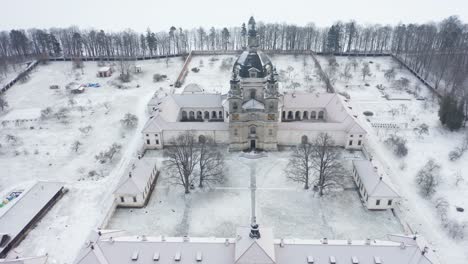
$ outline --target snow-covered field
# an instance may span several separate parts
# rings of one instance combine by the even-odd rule
[[[240,153],[227,153],[227,181],[210,189],[196,190],[191,194],[185,196],[181,187],[167,184],[167,176],[162,172],[158,186],[153,194],[147,207],[140,209],[118,209],[108,225],[108,229],[124,229],[133,234],[145,234],[177,236],[187,235],[200,236],[234,237],[235,227],[250,224],[251,208],[251,192],[249,188],[253,180],[256,184],[255,200],[257,221],[260,225],[272,227],[276,237],[317,238],[327,237],[340,239],[369,237],[383,239],[387,233],[403,233],[402,226],[390,211],[368,211],[363,207],[350,175],[343,178],[346,190],[335,192],[321,198],[315,195],[313,191],[305,191],[300,184],[287,179],[283,172],[288,160],[289,150],[275,153],[269,153],[267,157],[253,160],[240,157]],[[352,155],[348,153],[349,157],[360,157],[358,152]],[[347,160],[346,164],[350,167],[351,162]]]
[[[310,55],[274,55],[269,57],[276,68],[279,75],[280,80],[279,84],[281,92],[301,91],[320,92],[324,92],[324,87],[315,74],[315,65]],[[214,93],[218,92],[223,94],[229,92],[229,81],[231,77],[232,70],[232,66],[236,59],[236,56],[230,55],[217,55],[213,56],[194,56],[188,68],[189,72],[185,80],[184,86],[193,83],[197,84],[207,92]],[[199,68],[200,72],[194,72],[190,70],[195,67]],[[177,91],[182,91],[182,89],[178,89]]]
[[[109,78],[96,78],[98,66],[93,62],[86,63],[82,74],[80,70],[73,71],[70,62],[58,62],[38,66],[31,74],[30,81],[14,86],[5,94],[10,106],[9,110],[24,108],[44,108],[51,107],[54,114],[61,107],[69,108],[69,117],[58,120],[53,116],[49,119],[35,124],[33,129],[26,127],[1,128],[0,133],[0,193],[6,193],[11,190],[25,186],[36,180],[64,181],[69,191],[46,215],[10,255],[30,256],[48,253],[50,263],[71,263],[91,230],[97,227],[103,215],[107,214],[108,204],[112,201],[111,193],[114,185],[118,182],[121,172],[140,144],[140,131],[147,119],[146,104],[155,92],[161,88],[168,92],[181,67],[183,61],[174,57],[167,66],[165,60],[154,60],[141,62],[143,72],[135,76],[127,89],[118,89],[109,83],[118,77],[118,73]],[[110,163],[102,164],[96,162],[94,156],[114,143],[122,144],[121,154]],[[77,83],[101,83],[101,88],[87,88],[84,93],[73,96],[76,103],[73,107],[69,103],[69,92],[63,87],[73,81]],[[138,127],[130,131],[122,130],[120,121],[127,112],[137,115],[139,119]],[[169,80],[159,83],[153,83],[152,77],[155,72],[168,75]],[[71,148],[71,144],[78,139],[82,144],[77,154]],[[86,136],[78,129],[89,126],[93,127]],[[7,135],[14,135],[19,139],[16,143],[7,140]],[[48,87],[54,84],[60,85],[60,90],[52,90]],[[89,177],[90,171],[95,171],[96,175]]]
[[[449,219],[466,226],[463,231],[467,234],[468,224],[468,214],[466,210],[468,206],[468,155],[464,155],[457,161],[450,161],[447,154],[456,147],[460,146],[463,138],[468,134],[466,129],[456,132],[452,132],[441,126],[437,113],[438,106],[428,88],[424,87],[419,81],[406,70],[398,68],[397,64],[389,57],[379,58],[361,58],[362,61],[374,61],[370,65],[372,76],[363,81],[360,75],[361,63],[350,82],[338,79],[334,85],[337,92],[347,92],[351,97],[351,102],[355,111],[371,133],[367,146],[391,175],[392,180],[405,200],[402,204],[402,213],[406,222],[416,231],[422,234],[433,243],[442,259],[449,263],[465,263],[468,258],[468,238],[454,240],[448,234],[448,229],[443,227],[435,207],[435,200],[440,197],[446,198],[449,204],[447,215]],[[419,187],[415,182],[415,177],[418,172],[431,157],[441,165],[441,183],[433,197],[429,199],[423,198],[419,193]],[[416,100],[416,96],[399,89],[391,82],[384,78],[384,71],[394,66],[397,70],[396,80],[403,76],[410,80],[409,90],[414,90],[415,84],[419,85],[421,89],[418,95],[427,99],[426,101]],[[403,158],[396,157],[391,150],[384,142],[392,133],[407,139],[408,155]],[[421,137],[416,134],[414,129],[423,123],[429,125],[429,134]],[[346,57],[336,57],[341,71],[348,60]],[[407,98],[410,100],[388,100],[384,97],[384,93],[401,98]],[[377,128],[383,124],[398,126],[394,129]],[[457,175],[461,175],[465,179],[456,186]],[[383,84],[385,88],[383,92],[375,87],[379,84]],[[456,207],[464,207],[466,212],[456,212]],[[362,115],[366,111],[372,112],[373,116],[369,117]],[[320,57],[321,63],[326,65],[326,58]],[[368,82],[369,86],[363,84]]]
[[[92,228],[97,227],[110,206],[112,191],[128,162],[140,145],[140,131],[147,119],[146,104],[155,91],[171,92],[170,85],[178,75],[183,63],[180,58],[172,58],[167,65],[165,59],[139,62],[144,72],[135,76],[126,89],[118,89],[111,84],[118,74],[110,78],[96,78],[98,66],[93,62],[85,63],[84,72],[72,70],[71,63],[60,62],[37,66],[27,83],[14,85],[6,94],[11,109],[51,107],[54,113],[62,107],[69,108],[68,118],[59,120],[54,117],[29,127],[0,128],[0,195],[30,185],[33,180],[53,180],[65,182],[69,191],[47,214],[9,256],[28,256],[49,253],[51,263],[71,263]],[[337,78],[334,85],[337,91],[349,93],[354,110],[370,132],[368,148],[387,171],[399,192],[404,198],[399,212],[405,225],[422,234],[432,243],[443,261],[449,263],[465,263],[468,258],[468,239],[454,240],[443,227],[436,213],[434,198],[445,197],[450,204],[448,217],[461,223],[468,222],[468,180],[465,175],[468,168],[468,153],[456,162],[449,161],[448,153],[460,144],[467,131],[450,132],[440,126],[437,115],[438,105],[433,102],[431,92],[407,71],[399,68],[390,57],[358,58],[359,65],[349,81]],[[330,194],[320,199],[284,177],[282,171],[287,162],[288,152],[268,153],[268,157],[256,160],[248,160],[235,153],[228,154],[228,180],[223,184],[207,190],[196,190],[187,197],[179,187],[169,185],[162,175],[147,207],[142,209],[118,209],[107,227],[125,229],[132,233],[202,236],[233,236],[236,225],[244,225],[250,221],[251,207],[250,183],[255,180],[257,189],[255,193],[257,221],[263,226],[273,227],[276,237],[327,238],[384,238],[384,234],[404,232],[402,226],[390,212],[368,211],[363,208],[353,184],[349,179],[344,179],[350,189]],[[277,55],[271,58],[283,81],[280,85],[282,91],[300,90],[322,92],[324,88],[317,78],[312,60],[309,56]],[[204,60],[199,73],[189,72],[185,84],[197,83],[208,92],[227,92],[229,88],[230,69],[221,69],[222,60],[235,56],[220,56],[210,64],[210,56],[195,56],[189,68],[196,67]],[[414,179],[417,172],[429,158],[434,158],[441,166],[442,181],[433,199],[428,200],[420,196]],[[395,66],[397,73],[396,78],[405,77],[410,81],[408,89],[413,90],[417,83],[421,88],[417,96],[429,99],[425,101],[416,100],[416,96],[399,89],[384,77],[384,70]],[[408,139],[409,154],[403,158],[397,158],[383,142],[389,135],[394,133]],[[114,143],[123,145],[121,153],[111,163],[101,164],[95,161],[94,156]],[[83,83],[101,83],[101,88],[87,88],[85,92],[74,96],[75,104],[70,106],[69,96],[64,87],[70,82]],[[130,131],[121,129],[120,120],[127,111],[140,117],[138,127]],[[412,129],[423,123],[429,125],[429,134],[419,138]],[[361,65],[365,61],[370,62],[371,75],[364,82],[360,74]],[[152,81],[153,73],[167,74],[168,80],[158,83]],[[83,143],[77,154],[70,147],[76,139]],[[348,60],[344,57],[337,57],[340,73]],[[400,128],[390,130],[375,127],[389,124]],[[323,68],[327,68],[327,58],[317,56]],[[460,174],[466,179],[455,186],[456,174]],[[87,135],[78,129],[88,126],[93,127]],[[6,138],[9,134],[19,138],[16,143]],[[60,86],[59,91],[48,89],[54,83]],[[455,206],[466,208],[464,213],[456,212]],[[384,95],[408,100],[387,100]],[[364,111],[372,111],[373,117],[363,116]],[[376,88],[379,83],[384,86],[383,91]],[[95,176],[88,176],[94,170]]]

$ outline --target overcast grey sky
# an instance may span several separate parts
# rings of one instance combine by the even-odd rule
[[[434,20],[439,21],[451,15],[458,15],[464,22],[468,22],[468,0],[320,0],[285,0],[281,1],[267,0],[233,0],[229,1],[219,0],[128,0],[0,0],[0,6],[3,12],[0,16],[0,30],[8,30],[14,28],[35,28],[65,27],[76,25],[82,28],[96,28],[108,30],[119,30],[129,28],[139,31],[143,31],[149,27],[154,31],[167,30],[172,25],[188,29],[200,26],[213,26],[218,27],[239,25],[247,20],[253,14],[257,20],[267,22],[285,22],[303,25],[312,22],[319,26],[329,25],[339,20],[345,21],[353,19],[361,23],[395,24],[399,22],[407,23],[412,22],[420,23]]]

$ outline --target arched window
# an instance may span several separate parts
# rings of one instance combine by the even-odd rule
[[[312,119],[316,119],[316,111],[312,111],[310,117]]]
[[[197,119],[200,119],[201,121],[202,117],[202,112],[201,111],[197,111]]]
[[[216,111],[212,111],[212,118],[216,119],[217,118],[217,114]]]
[[[195,115],[194,111],[190,111],[189,114],[189,118],[190,120],[194,120],[195,119]]]
[[[323,111],[319,111],[318,115],[318,119],[324,119],[324,112]]]
[[[251,99],[255,99],[256,97],[256,90],[252,89],[251,91],[250,89],[250,97]]]
[[[286,117],[286,112],[284,111],[282,111],[282,119],[284,120]]]
[[[198,140],[198,142],[203,144],[204,143],[206,142],[206,137],[203,135],[199,135]]]
[[[223,112],[221,111],[219,111],[218,116],[220,119],[223,118]]]
[[[308,142],[308,137],[305,135],[304,134],[301,138],[301,143],[303,144],[307,144]]]
[[[301,112],[300,111],[296,111],[295,114],[295,120],[300,120]]]
[[[204,119],[210,119],[210,116],[208,111],[205,111],[204,114]]]
[[[237,110],[238,109],[238,105],[237,102],[233,102],[233,110]]]
[[[256,134],[256,127],[255,126],[251,126],[250,129],[250,134]]]
[[[186,111],[182,111],[182,120],[187,120],[187,112]]]
[[[274,111],[274,104],[272,101],[269,105],[269,109],[270,111]]]
[[[308,118],[308,113],[309,112],[305,111],[303,113],[303,119],[307,120]]]
[[[290,111],[289,110],[287,119],[293,119],[293,113],[294,112]]]

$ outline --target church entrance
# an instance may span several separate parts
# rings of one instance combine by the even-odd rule
[[[251,140],[250,143],[250,148],[251,150],[255,150],[256,148],[256,140]]]

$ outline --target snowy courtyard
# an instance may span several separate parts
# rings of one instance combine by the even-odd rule
[[[284,169],[288,161],[289,151],[273,152],[266,157],[258,159],[242,158],[239,153],[227,153],[227,174],[225,183],[202,190],[197,188],[192,194],[185,195],[181,186],[170,185],[167,181],[167,175],[162,175],[148,205],[141,209],[119,208],[107,226],[108,229],[125,229],[131,234],[147,234],[177,236],[202,236],[231,237],[235,236],[235,227],[250,223],[252,200],[255,201],[256,220],[260,225],[272,227],[276,237],[315,238],[326,237],[332,239],[343,239],[363,237],[382,239],[389,233],[402,233],[403,230],[399,222],[390,211],[369,211],[363,207],[356,189],[350,175],[343,176],[344,190],[332,192],[321,198],[313,191],[303,189],[301,184],[287,180]],[[349,158],[360,158],[360,153],[348,154]],[[252,184],[256,189],[252,198],[251,188]],[[350,165],[349,159],[345,164]]]

